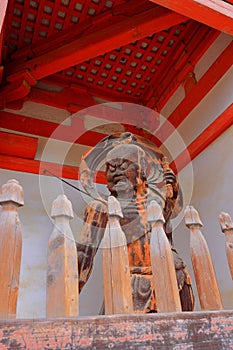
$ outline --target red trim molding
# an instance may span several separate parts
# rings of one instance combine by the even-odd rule
[[[181,171],[188,163],[194,159],[203,151],[213,142],[224,132],[233,125],[233,104],[231,104],[221,115],[202,132],[176,159],[170,164],[171,168],[177,172]]]
[[[232,65],[233,49],[233,41],[221,54],[207,71],[198,82],[194,86],[189,93],[181,102],[171,114],[161,127],[156,133],[155,135],[160,142],[159,146],[165,141],[184,120],[188,115],[200,102],[222,77]]]
[[[184,0],[180,1],[168,0],[149,0],[152,2],[167,8],[181,14],[193,19],[197,21],[205,24],[218,30],[233,35],[233,16],[232,5],[220,0]]]

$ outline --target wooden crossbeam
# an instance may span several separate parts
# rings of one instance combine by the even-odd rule
[[[192,160],[202,152],[224,132],[233,124],[233,103],[187,147],[170,165],[170,166],[176,173],[180,171]],[[0,160],[1,168],[11,170],[46,175],[51,175],[43,171],[47,169],[56,175],[65,178],[77,180],[79,168],[77,167],[46,162],[41,162],[38,160],[34,160],[0,154]],[[106,184],[105,174],[102,172],[97,172],[96,182]]]
[[[19,156],[23,158],[29,158],[33,159],[35,156],[37,150],[38,140],[37,138],[9,133],[0,131],[0,153],[15,156]]]
[[[72,118],[72,122],[71,126],[19,115],[4,111],[0,111],[0,127],[5,129],[48,138],[89,146],[94,146],[105,137],[108,135],[106,134],[91,130],[85,128],[83,119],[80,118],[74,115]],[[159,120],[154,112],[146,116],[145,121],[141,118],[139,120],[140,112],[138,118],[134,118],[135,113],[130,114],[128,110],[126,113],[103,106],[102,111],[98,110],[93,116],[98,117],[123,126],[125,131],[127,131],[148,139],[157,145],[159,142],[153,134],[147,131],[151,127],[153,131],[158,126]]]
[[[76,65],[84,61],[110,51],[116,48],[127,44],[133,41],[141,39],[147,36],[163,30],[188,19],[184,16],[173,12],[164,8],[156,7],[135,15],[131,12],[131,16],[125,16],[123,12],[114,14],[109,17],[102,22],[97,19],[95,24],[81,33],[76,33],[76,37],[71,40],[68,36],[65,41],[60,33],[56,35],[62,37],[61,41],[57,40],[55,49],[53,41],[48,38],[46,42],[46,46],[54,48],[43,54],[40,53],[40,48],[38,47],[38,54],[26,62],[7,65],[6,70],[8,76],[16,72],[29,69],[34,78],[37,80],[65,69],[71,66]],[[135,7],[132,2],[132,9]]]
[[[69,88],[65,88],[60,92],[52,91],[48,91],[36,88],[31,88],[30,92],[28,96],[27,100],[38,103],[44,104],[62,109],[65,109],[73,113],[94,105],[97,103],[90,94],[81,92],[74,88],[75,89]]]
[[[69,126],[48,121],[38,119],[15,114],[3,111],[0,111],[0,127],[5,129],[12,130],[25,133],[48,138],[52,137],[51,138],[68,142],[76,143],[89,146],[95,146],[97,142],[103,139],[107,135],[89,130],[84,127],[83,119],[79,119],[78,123],[74,126]]]
[[[182,122],[192,110],[204,97],[208,93],[224,74],[228,70],[231,65],[231,59],[228,58],[233,56],[233,44],[230,44],[216,60],[213,64],[193,88],[191,91],[177,107],[160,129],[154,134],[155,138],[155,143],[158,147],[163,143]],[[34,118],[26,117],[7,112],[0,111],[0,127],[12,130],[45,137],[51,137],[58,126],[58,124],[46,121],[39,120]],[[60,126],[59,128],[60,132],[52,136],[58,139],[70,142],[73,142],[90,146],[93,146],[106,135],[88,130],[86,130],[82,124],[81,119],[78,125],[79,132],[75,137],[74,133],[76,129],[72,129],[68,126]],[[137,129],[132,125],[128,130],[137,134],[142,129]],[[77,135],[81,136],[77,139]]]
[[[0,153],[0,160],[1,168],[9,170],[29,173],[38,174],[46,176],[54,176],[51,173],[57,176],[68,179],[78,180],[79,172],[79,168],[77,167],[65,165],[49,162],[42,162],[39,160],[35,160],[5,155]],[[104,172],[98,172],[95,177],[97,183],[105,184],[106,182],[105,176]]]
[[[149,0],[152,2],[165,7],[171,10],[198,21],[218,30],[233,35],[233,9],[232,5],[223,1],[219,0],[184,0],[180,1],[168,0]]]

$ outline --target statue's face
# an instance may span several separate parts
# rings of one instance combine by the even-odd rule
[[[107,161],[106,166],[106,176],[108,184],[108,188],[112,194],[119,194],[123,192],[132,192],[136,188],[137,184],[138,171],[138,167],[137,163],[132,161],[126,157],[124,158],[118,158],[112,159]]]
[[[139,179],[144,180],[146,178],[141,175],[145,173],[146,164],[145,161],[145,152],[139,147],[135,145],[122,144],[117,146],[113,149],[107,154],[106,165],[106,176],[108,184],[108,188],[113,195],[117,195],[125,197],[130,193],[132,195],[133,192],[136,191],[139,183]]]

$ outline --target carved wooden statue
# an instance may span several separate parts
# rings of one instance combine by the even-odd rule
[[[194,302],[190,278],[184,263],[172,245],[172,235],[170,221],[182,207],[182,200],[177,180],[172,170],[167,168],[163,169],[163,154],[151,144],[129,133],[124,133],[118,137],[114,136],[109,137],[100,142],[96,147],[83,158],[81,166],[80,179],[86,191],[95,199],[87,205],[84,218],[84,223],[77,246],[80,278],[79,286],[81,290],[87,281],[92,269],[94,258],[103,236],[108,218],[106,200],[98,194],[93,185],[92,178],[98,165],[105,160],[107,185],[110,194],[116,197],[121,205],[123,216],[119,221],[126,236],[130,268],[133,301],[134,311],[139,313],[156,312],[156,294],[154,290],[150,257],[150,241],[151,225],[147,219],[147,207],[149,202],[154,199],[161,205],[165,219],[164,229],[170,242],[173,254],[178,286],[181,300],[182,310],[187,311],[193,310]]]

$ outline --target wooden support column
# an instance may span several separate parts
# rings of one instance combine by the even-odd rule
[[[219,217],[220,224],[222,232],[225,234],[226,238],[226,251],[229,267],[231,274],[233,280],[233,223],[231,218],[229,214],[227,213],[222,212]]]
[[[18,207],[24,205],[23,196],[23,189],[16,180],[10,180],[2,186],[0,196],[0,203],[2,206],[2,210],[0,214],[0,287],[0,319],[9,318],[16,318],[16,314],[18,294],[20,273],[21,256],[22,246],[22,232],[18,214]]]
[[[53,203],[51,217],[55,219],[54,229],[50,238],[49,242],[47,264],[47,281],[46,316],[49,317],[55,317],[78,316],[79,310],[79,290],[78,265],[76,245],[74,239],[69,223],[69,220],[73,218],[73,212],[71,203],[65,195],[59,195]]]
[[[105,310],[105,314],[128,314],[133,312],[132,292],[131,288],[129,264],[126,237],[120,226],[119,219],[123,217],[119,203],[115,197],[111,196],[108,199],[108,208],[109,220],[105,232],[103,240],[103,270],[104,288]]]
[[[162,212],[161,208],[157,202],[153,200],[148,207],[148,220],[152,225],[152,229],[150,243],[150,251],[152,270],[155,289],[156,297],[156,301],[158,312],[181,312],[181,306],[175,270],[171,247],[164,231],[163,226],[165,221]]]
[[[190,231],[190,250],[197,288],[199,296],[200,303],[202,310],[218,310],[223,308],[214,268],[208,247],[205,239],[200,229],[203,225],[201,221],[198,213],[195,208],[191,206],[187,206],[185,213],[185,222]]]

